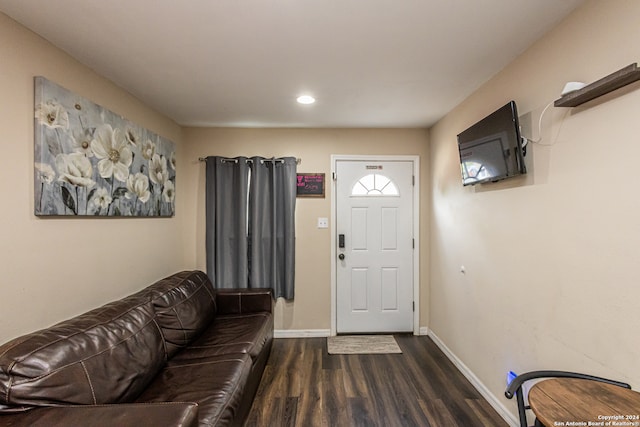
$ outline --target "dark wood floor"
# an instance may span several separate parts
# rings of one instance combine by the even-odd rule
[[[401,426],[460,427],[489,426],[508,426],[505,422],[427,336],[394,335],[404,354],[368,355],[327,355],[326,338],[276,339],[256,397],[245,426]]]

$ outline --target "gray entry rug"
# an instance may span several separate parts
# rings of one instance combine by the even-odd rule
[[[328,354],[376,354],[403,353],[392,335],[356,335],[354,336],[335,336],[327,338]]]

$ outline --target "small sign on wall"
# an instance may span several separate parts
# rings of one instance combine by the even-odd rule
[[[325,198],[325,173],[297,173],[297,197],[308,197]]]

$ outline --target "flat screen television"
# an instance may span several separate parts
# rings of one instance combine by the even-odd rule
[[[481,183],[497,181],[526,173],[523,146],[515,101],[510,102],[462,132],[457,136],[463,185],[473,185]]]

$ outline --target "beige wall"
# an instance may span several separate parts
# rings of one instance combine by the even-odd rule
[[[461,186],[456,134],[513,98],[517,103],[529,136],[534,122],[533,138],[538,138],[537,121],[544,106],[558,96],[566,81],[594,81],[640,59],[640,1],[593,1],[584,5],[440,121],[430,132],[432,184],[431,247],[431,291],[430,328],[445,344],[513,414],[516,404],[503,398],[506,373],[545,369],[573,370],[624,380],[639,388],[640,276],[638,272],[638,245],[640,241],[640,201],[638,183],[640,87],[638,83],[575,109],[551,108],[543,118],[542,145],[530,146],[527,161],[529,172],[525,178],[470,188]],[[461,264],[467,268],[465,276],[459,272]]]
[[[132,292],[167,274],[189,265],[183,251],[182,226],[186,210],[181,198],[185,185],[180,176],[184,167],[182,160],[181,130],[178,125],[146,107],[142,103],[4,15],[0,14],[0,136],[3,152],[0,170],[0,289],[2,297],[2,314],[0,318],[0,343],[16,336],[48,325]],[[178,160],[177,217],[168,219],[42,219],[34,216],[33,188],[34,80],[35,75],[41,75],[175,142]]]
[[[421,162],[421,188],[428,189],[428,142],[426,129],[269,129],[189,128],[183,131],[189,168],[180,177],[188,182],[187,204],[193,207],[191,214],[192,228],[186,235],[193,237],[188,246],[195,252],[196,264],[200,269],[206,269],[204,206],[205,164],[197,161],[198,157],[205,157],[209,155],[234,156],[240,155],[285,156],[294,156],[302,159],[298,172],[324,172],[328,178],[331,172],[330,155],[335,154],[370,154],[419,155]],[[296,293],[295,302],[286,304],[280,299],[276,308],[275,328],[281,330],[329,330],[331,325],[330,230],[317,228],[317,217],[330,217],[331,189],[328,181],[326,199],[298,198],[296,208]],[[421,249],[421,326],[427,326],[428,312],[428,247],[424,243]],[[421,242],[428,242],[428,198],[425,190],[421,202]]]

